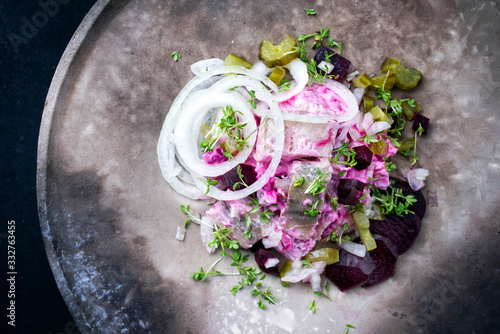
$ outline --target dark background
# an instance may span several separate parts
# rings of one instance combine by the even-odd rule
[[[39,225],[36,196],[36,159],[39,128],[46,95],[58,63],[70,39],[84,17],[97,0],[0,0],[0,148],[1,152],[0,167],[0,205],[1,209],[0,254],[2,266],[0,276],[0,333],[49,333],[54,334],[69,333],[74,334],[79,333],[55,283],[46,255]],[[7,325],[8,290],[7,281],[7,224],[8,220],[15,220],[16,224],[15,236],[16,240],[16,328]]]

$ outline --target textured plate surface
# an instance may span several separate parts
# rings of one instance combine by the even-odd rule
[[[343,333],[347,323],[357,326],[353,333],[467,333],[498,328],[498,259],[500,171],[498,108],[500,104],[500,6],[497,1],[314,1],[203,1],[130,1],[99,1],[81,24],[61,61],[48,95],[40,132],[38,167],[38,194],[41,225],[47,251],[58,285],[83,333]],[[386,56],[396,57],[421,70],[425,78],[413,94],[431,121],[431,132],[419,142],[420,163],[431,171],[426,188],[438,195],[439,205],[428,209],[419,238],[411,250],[400,258],[394,278],[369,290],[359,289],[343,294],[331,285],[332,302],[314,295],[307,284],[284,289],[276,279],[266,278],[280,303],[261,312],[246,288],[234,298],[228,290],[239,280],[235,277],[218,277],[201,283],[190,280],[189,275],[201,267],[208,268],[217,257],[208,255],[201,244],[197,226],[189,226],[185,243],[174,240],[176,229],[184,220],[178,206],[190,202],[173,192],[163,179],[157,163],[156,147],[163,120],[174,97],[192,76],[188,65],[198,60],[235,53],[255,63],[261,39],[279,42],[288,32],[296,36],[330,27],[330,36],[344,41],[345,55],[362,71],[375,73]],[[314,298],[319,309],[314,315],[307,308]],[[306,16],[303,6],[316,9],[317,16]],[[183,58],[175,63],[169,55],[178,50]]]

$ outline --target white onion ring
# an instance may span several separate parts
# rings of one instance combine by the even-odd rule
[[[290,89],[290,90],[282,92],[275,93],[274,95],[277,102],[282,102],[289,99],[294,96],[300,93],[304,88],[308,82],[309,78],[307,70],[307,65],[303,61],[298,58],[296,58],[288,64],[283,67],[288,69],[295,81],[295,86]]]
[[[257,127],[253,115],[248,108],[245,102],[227,93],[215,92],[208,90],[203,90],[198,93],[195,98],[187,100],[183,108],[183,112],[179,117],[174,131],[174,135],[177,151],[186,167],[197,174],[210,177],[222,175],[238,165],[246,161],[251,152],[256,140],[256,134],[247,137],[248,145],[232,159],[218,164],[210,165],[202,158],[198,156],[199,147],[198,136],[203,118],[204,114],[213,108],[231,105],[233,109],[242,112],[243,116],[241,122],[247,125],[243,127],[243,131],[246,136],[255,131]],[[192,120],[197,117],[197,121]]]
[[[208,198],[200,188],[198,183],[196,187],[188,183],[183,182],[178,178],[179,172],[178,168],[180,167],[175,157],[175,149],[173,133],[178,115],[184,102],[190,93],[201,85],[215,76],[227,73],[247,75],[250,78],[261,81],[274,91],[278,90],[276,85],[268,78],[240,66],[223,66],[216,68],[207,68],[207,71],[198,75],[187,83],[174,100],[162,126],[157,148],[158,161],[164,178],[171,186],[175,190],[182,195],[192,199],[206,199]],[[200,180],[193,178],[195,182]]]
[[[351,91],[346,87],[340,83],[336,81],[329,79],[325,79],[324,85],[329,89],[335,92],[347,105],[348,109],[345,114],[334,117],[336,122],[344,122],[353,119],[359,111],[358,103],[355,97]]]
[[[193,74],[198,75],[205,73],[211,70],[212,69],[224,66],[224,61],[218,58],[210,58],[212,59],[208,59],[202,60],[192,64],[190,68]]]
[[[271,115],[274,119],[276,135],[276,139],[274,145],[274,153],[271,161],[267,169],[260,177],[258,180],[248,187],[235,191],[223,191],[215,187],[209,187],[208,195],[213,198],[226,201],[240,199],[246,197],[255,192],[264,186],[274,174],[280,162],[284,144],[284,124],[279,107],[272,95],[260,82],[248,77],[243,77],[241,83],[243,85],[250,86],[255,89],[256,95],[270,106]],[[202,180],[202,176],[192,173],[194,182],[201,191],[206,191],[207,187],[205,183]]]

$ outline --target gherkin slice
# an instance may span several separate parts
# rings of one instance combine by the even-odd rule
[[[288,35],[277,45],[273,45],[269,40],[263,40],[260,45],[258,57],[267,67],[272,68],[278,66],[285,66],[293,60],[297,58],[299,54],[297,50],[298,45],[296,39],[292,35]]]
[[[386,59],[382,65],[381,67],[381,71],[382,73],[386,73],[387,71],[391,71],[394,73],[396,72],[397,68],[401,66],[401,64],[400,60],[393,58],[386,58]]]
[[[253,65],[244,59],[233,54],[229,54],[224,61],[224,66],[241,66],[245,68],[250,69],[252,66]]]
[[[329,265],[335,263],[339,261],[339,251],[338,249],[330,248],[322,248],[311,251],[305,257],[305,259],[311,261],[309,262],[325,261],[327,265]]]
[[[413,88],[417,86],[421,79],[421,72],[411,67],[406,68],[402,65],[396,69],[395,77],[396,81],[395,83],[396,87],[402,90],[408,90]]]
[[[284,68],[280,66],[276,66],[272,72],[269,76],[270,80],[274,82],[275,84],[279,86],[283,79],[285,78],[286,72]]]
[[[376,88],[379,88],[385,90],[385,91],[390,90],[393,88],[396,81],[395,75],[393,73],[389,72],[387,75],[387,71],[372,78],[371,79],[371,85]]]

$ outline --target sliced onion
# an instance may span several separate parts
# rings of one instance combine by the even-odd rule
[[[358,106],[361,104],[363,97],[366,91],[366,88],[356,88],[353,90],[353,94],[357,102]],[[368,112],[366,109],[365,112]]]
[[[391,125],[387,122],[385,121],[376,121],[378,122],[374,122],[366,131],[367,136],[371,136],[381,132],[385,130],[390,129]]]
[[[209,187],[208,195],[213,198],[226,201],[229,200],[234,200],[243,198],[255,192],[264,186],[274,174],[280,162],[284,144],[284,124],[279,107],[271,94],[262,84],[246,76],[241,83],[244,85],[251,85],[254,90],[256,95],[270,106],[270,112],[275,124],[276,138],[274,144],[274,153],[271,161],[266,171],[262,174],[258,180],[248,187],[237,191],[223,191],[215,187]],[[206,184],[202,181],[203,177],[199,174],[193,173],[193,180],[200,190],[206,191]]]
[[[216,68],[223,66],[224,66],[224,61],[218,58],[210,58],[212,59],[208,59],[202,60],[192,64],[190,68],[193,74],[197,75],[197,76]]]
[[[207,66],[207,72],[203,72],[189,81],[179,93],[173,102],[169,111],[164,121],[157,148],[157,153],[160,167],[164,178],[178,193],[192,199],[204,199],[208,198],[199,188],[183,182],[176,176],[179,175],[178,166],[175,153],[175,145],[173,145],[173,132],[182,106],[188,96],[194,91],[208,82],[214,79],[214,77],[225,73],[235,73],[244,74],[256,80],[261,80],[270,88],[274,91],[277,91],[277,87],[269,78],[249,70],[240,66],[216,67]]]
[[[272,70],[272,69],[268,67],[261,61],[259,61],[252,66],[250,70],[258,75],[266,76],[273,71]]]
[[[265,265],[264,263],[265,268],[269,268],[274,267],[279,263],[279,259],[274,257],[275,258],[268,258],[265,263]]]
[[[366,253],[366,248],[363,244],[359,244],[350,242],[340,242],[342,243],[337,243],[339,246],[348,252],[355,255],[359,257],[364,257]]]
[[[332,72],[335,67],[331,62],[321,61],[319,65],[317,67],[322,70],[328,74]]]
[[[301,59],[295,59],[285,66],[290,72],[295,81],[295,85],[288,91],[275,93],[274,95],[277,102],[282,102],[289,99],[294,96],[300,93],[304,88],[308,82],[309,78],[306,65]]]
[[[204,90],[203,93],[197,94],[195,98],[188,100],[184,107],[183,111],[178,120],[174,132],[176,147],[178,153],[187,167],[196,173],[201,175],[210,177],[222,175],[238,165],[246,161],[251,152],[256,140],[256,134],[247,137],[248,145],[232,159],[218,164],[208,164],[203,158],[198,156],[199,146],[198,138],[204,114],[217,107],[223,107],[230,105],[235,109],[243,113],[242,122],[247,124],[243,128],[244,135],[248,135],[256,130],[256,124],[253,115],[248,108],[245,102],[227,93],[215,92]]]
[[[417,191],[421,189],[425,186],[425,182],[424,182],[429,173],[428,169],[418,168],[410,169],[406,168],[402,170],[403,175],[407,178],[409,184],[412,189],[412,190]]]
[[[355,97],[350,90],[340,83],[334,80],[326,79],[324,85],[329,89],[335,92],[347,105],[348,109],[345,114],[336,116],[335,119],[338,122],[344,122],[353,119],[359,111],[358,103]]]

